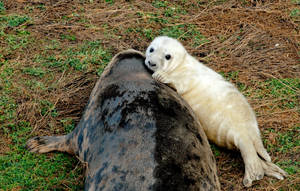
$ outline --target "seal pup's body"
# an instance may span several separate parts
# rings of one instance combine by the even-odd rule
[[[204,132],[199,126],[199,122],[189,107],[180,97],[177,93],[165,85],[154,81],[144,65],[144,56],[139,52],[131,50],[117,54],[106,68],[93,90],[81,120],[73,132],[65,136],[56,136],[36,137],[27,141],[27,148],[33,152],[43,153],[57,150],[76,154],[82,161],[87,163],[85,185],[85,190],[102,190],[113,191],[130,190],[134,191],[155,190],[220,190],[220,186],[217,178],[215,161]]]
[[[184,47],[177,40],[164,36],[155,38],[146,51],[146,58],[145,63],[147,67],[153,71],[153,78],[161,82],[169,84],[174,87],[177,91],[190,105],[198,117],[202,125],[209,140],[220,146],[225,147],[229,149],[238,148],[241,152],[245,165],[245,173],[243,181],[245,186],[251,186],[253,180],[258,180],[262,178],[264,174],[272,176],[282,180],[287,174],[273,163],[263,145],[254,112],[243,95],[230,83],[224,80],[222,76],[204,65],[188,54]]]

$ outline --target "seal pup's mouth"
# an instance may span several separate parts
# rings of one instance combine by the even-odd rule
[[[154,63],[150,63],[152,62],[148,61],[148,65],[152,67],[155,67],[157,65]]]

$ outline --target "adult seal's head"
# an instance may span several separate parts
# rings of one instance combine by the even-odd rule
[[[40,153],[58,150],[76,154],[81,160],[87,163],[87,167],[85,183],[85,190],[134,190],[138,191],[153,190],[221,190],[216,173],[216,165],[206,137],[202,129],[198,130],[199,124],[190,108],[174,91],[165,85],[154,81],[144,65],[145,58],[140,52],[129,50],[115,56],[105,70],[93,90],[81,120],[74,131],[64,136],[56,136],[36,137],[28,141],[27,146],[31,151]]]

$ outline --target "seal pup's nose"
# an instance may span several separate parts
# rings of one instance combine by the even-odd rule
[[[154,67],[152,66],[156,66],[156,64],[154,64],[149,61],[148,62],[149,66]]]

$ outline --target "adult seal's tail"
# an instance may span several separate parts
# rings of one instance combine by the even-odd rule
[[[120,53],[114,57],[103,73],[93,90],[81,120],[73,132],[64,136],[48,136],[31,138],[27,143],[28,149],[33,152],[42,153],[58,150],[75,154],[83,161],[87,163],[85,190],[106,190],[110,191],[133,190],[139,191],[148,190],[180,190],[184,191],[203,190],[220,190],[220,185],[217,177],[215,161],[204,132],[189,106],[171,89],[165,85],[154,81],[144,65],[144,56],[140,52],[129,50]]]

